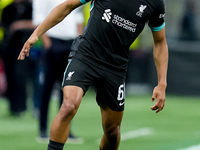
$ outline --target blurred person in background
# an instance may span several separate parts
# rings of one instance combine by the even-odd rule
[[[4,35],[4,30],[2,26],[1,20],[2,16],[2,12],[4,8],[8,5],[14,1],[12,0],[0,0],[0,57],[2,55],[1,51],[2,53],[2,43]]]
[[[43,140],[49,139],[48,130],[48,118],[49,104],[53,88],[56,82],[57,82],[61,85],[63,77],[64,72],[68,62],[68,56],[70,52],[71,46],[73,41],[77,36],[82,34],[83,26],[83,14],[81,8],[74,11],[58,25],[49,30],[46,34],[42,36],[42,40],[44,49],[44,60],[42,65],[44,69],[40,69],[38,76],[43,76],[42,79],[36,88],[36,89],[41,88],[40,95],[36,94],[35,101],[38,97],[40,100],[39,122],[40,134],[38,140]],[[42,23],[42,22],[47,16],[54,7],[66,0],[33,0],[33,24],[37,26]],[[82,139],[76,137],[72,134],[70,129],[68,142],[82,143]],[[59,88],[59,99],[60,105],[62,104],[63,96],[62,90]]]
[[[17,60],[17,56],[23,44],[30,35],[34,28],[36,27],[32,25],[32,5],[31,1],[25,0],[13,0],[15,1],[3,9],[2,16],[2,25],[5,31],[4,35],[3,44],[3,56],[4,62],[7,81],[7,91],[6,95],[8,98],[10,106],[10,111],[12,115],[17,116],[18,116],[24,112],[27,108],[26,104],[27,96],[27,79],[33,75],[32,72],[34,70],[31,65],[33,65],[31,61],[27,59],[27,63],[22,63],[18,61]]]
[[[4,28],[2,26],[1,20],[2,16],[2,12],[4,8],[8,5],[14,1],[12,0],[0,0],[0,97],[4,97],[7,89],[7,84],[5,75],[4,62],[2,57],[3,45],[4,32]]]
[[[180,39],[183,40],[190,40],[188,41],[194,40],[198,40],[198,36],[197,21],[196,11],[197,9],[197,1],[195,0],[187,0],[185,3],[185,9],[184,9],[185,11],[183,17],[182,16],[180,27],[181,25]]]

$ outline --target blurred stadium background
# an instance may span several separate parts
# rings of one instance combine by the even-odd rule
[[[144,31],[138,39],[133,45],[130,50],[130,63],[126,86],[126,108],[122,125],[122,142],[119,149],[122,150],[200,150],[200,64],[200,0],[165,0],[166,6],[166,33],[169,49],[168,88],[167,86],[166,106],[162,113],[156,114],[150,111],[151,101],[151,94],[153,87],[157,84],[156,73],[152,56],[152,39],[150,30],[146,27]],[[38,135],[38,122],[32,115],[32,97],[31,91],[28,100],[28,111],[22,116],[18,118],[9,116],[8,107],[8,103],[6,97],[0,98],[0,149],[5,150],[25,150],[46,149],[46,143],[37,143],[36,139]],[[77,135],[84,138],[84,143],[79,145],[66,144],[65,149],[72,150],[89,150],[98,149],[98,141],[102,134],[100,114],[98,107],[95,102],[95,95],[91,88],[85,96],[78,112],[74,120],[72,131]],[[55,88],[55,92],[52,96],[51,109],[51,118],[49,121],[50,123],[58,111],[56,91],[59,89]],[[0,9],[3,9],[2,1],[10,1],[8,0],[0,0]]]

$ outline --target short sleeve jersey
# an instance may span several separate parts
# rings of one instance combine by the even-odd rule
[[[110,67],[118,69],[126,70],[128,62],[128,50],[130,46],[142,31],[147,23],[153,31],[160,31],[165,25],[164,19],[165,13],[165,8],[163,0],[94,0],[91,2],[90,17],[88,23],[84,31],[83,35],[75,40],[72,50],[77,50],[75,56],[75,57],[80,59],[84,61],[90,62],[96,64],[101,63]],[[80,0],[84,4],[90,0]]]

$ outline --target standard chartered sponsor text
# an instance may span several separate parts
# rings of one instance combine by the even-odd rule
[[[114,15],[114,17],[112,21],[112,23],[113,23],[123,28],[132,32],[135,32],[136,30],[136,28],[137,24],[132,23],[132,22],[121,17],[117,15]]]

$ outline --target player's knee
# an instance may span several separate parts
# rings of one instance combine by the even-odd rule
[[[111,143],[113,143],[117,142],[120,137],[120,126],[116,125],[118,126],[114,126],[109,128],[105,130],[105,134],[108,139]]]
[[[78,108],[76,106],[73,102],[73,100],[69,100],[69,98],[65,99],[64,97],[63,103],[62,103],[60,111],[61,117],[63,120],[72,119],[73,117],[76,113]]]

